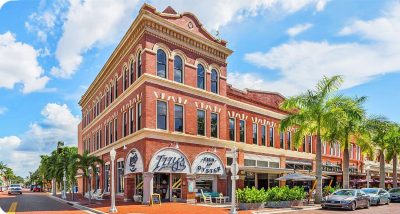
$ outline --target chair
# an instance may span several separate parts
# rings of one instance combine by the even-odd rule
[[[94,199],[99,200],[104,200],[103,197],[104,196],[104,192],[102,192],[102,189],[98,189],[96,192],[96,194],[94,194]]]
[[[203,190],[201,189],[200,188],[201,192],[201,198],[202,198],[204,203],[212,203],[212,199],[211,195],[208,195],[204,194]],[[201,202],[201,199],[200,200]]]

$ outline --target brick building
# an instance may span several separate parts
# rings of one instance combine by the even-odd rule
[[[279,122],[287,113],[279,109],[279,105],[285,98],[278,93],[252,90],[239,90],[227,84],[227,58],[232,52],[227,46],[227,42],[213,36],[205,30],[196,16],[190,13],[179,14],[170,7],[161,12],[149,5],[144,4],[135,20],[113,53],[79,102],[82,108],[82,120],[78,128],[78,152],[88,151],[104,160],[104,164],[97,166],[91,183],[93,188],[110,192],[110,161],[109,152],[113,147],[117,151],[115,175],[117,196],[129,199],[141,195],[145,204],[152,193],[159,193],[164,200],[176,199],[184,201],[195,198],[195,193],[201,190],[230,195],[230,164],[232,160],[229,151],[235,145],[239,150],[239,174],[238,187],[253,186],[265,188],[280,185],[275,179],[283,174],[295,171],[312,172],[315,167],[315,137],[306,135],[303,145],[298,149],[294,148],[291,138],[292,129],[282,134],[278,131]],[[324,144],[324,174],[329,175],[335,183],[341,181],[341,159],[340,148],[336,145]],[[351,166],[357,175],[362,166],[361,155],[358,146],[351,150]],[[86,191],[84,177],[78,178],[79,193]]]

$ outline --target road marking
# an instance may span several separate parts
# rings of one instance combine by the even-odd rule
[[[18,202],[13,202],[10,207],[7,214],[15,214]]]

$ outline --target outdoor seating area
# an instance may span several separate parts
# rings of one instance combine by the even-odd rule
[[[224,195],[217,192],[203,192],[202,188],[200,191],[200,194],[198,195],[199,199],[199,202],[209,204],[215,203],[219,203],[220,204],[229,202],[230,200],[229,196],[224,196]]]
[[[89,199],[90,196],[92,198],[90,199],[99,200],[105,200],[103,199],[104,193],[103,191],[102,193],[102,189],[99,189],[95,190],[91,190],[89,195],[89,191],[85,193],[84,197],[88,199]]]

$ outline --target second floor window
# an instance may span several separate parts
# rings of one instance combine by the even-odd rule
[[[115,118],[114,121],[114,141],[117,141],[118,139],[118,127],[117,118]]]
[[[129,84],[131,85],[134,81],[134,64],[133,59],[130,63],[130,73]]]
[[[127,89],[129,82],[129,73],[127,68],[125,66],[124,70],[124,74],[123,89],[125,90]]]
[[[205,111],[203,110],[197,110],[197,134],[200,135],[204,136],[205,134]]]
[[[254,122],[252,127],[253,129],[253,144],[258,144],[258,125],[255,123]]]
[[[239,136],[240,134],[239,139],[240,142],[245,142],[245,122],[244,120],[240,120],[239,123]]]
[[[115,97],[114,98],[115,100],[118,96],[118,77],[116,77],[114,81],[114,86],[115,84],[114,91],[115,89],[114,93]]]
[[[122,132],[122,137],[123,137],[127,136],[128,130],[128,113],[126,112],[123,113],[123,117]]]
[[[137,130],[140,130],[142,127],[141,123],[142,111],[142,107],[140,101],[137,105],[137,113],[136,111],[137,115]]]
[[[235,141],[235,119],[233,118],[229,118],[229,138],[231,141]]]
[[[262,141],[261,143],[264,147],[266,144],[266,127],[267,126],[263,125],[261,127],[262,134],[261,132],[261,139]]]
[[[160,49],[158,49],[157,52],[157,76],[164,78],[167,78],[167,60],[166,55],[164,51]]]
[[[284,149],[284,132],[280,132],[280,148]]]
[[[199,64],[198,63],[197,70],[197,87],[201,89],[205,89],[205,71],[203,65]]]
[[[160,129],[166,130],[167,128],[167,103],[164,101],[157,100],[157,128]]]
[[[271,127],[269,129],[269,145],[270,147],[274,147],[274,129],[275,128]]]
[[[216,113],[211,113],[211,137],[217,138],[218,136],[218,114]]]
[[[109,143],[109,127],[107,123],[105,126],[105,145],[106,147]]]
[[[183,106],[181,105],[177,105],[177,103],[174,107],[174,130],[177,132],[183,132]]]
[[[129,109],[129,132],[131,135],[134,131],[134,120],[135,114],[134,109],[133,107]]]
[[[219,94],[218,93],[218,72],[214,69],[212,69],[211,74],[211,92]]]
[[[139,78],[142,74],[142,66],[141,53],[138,54],[137,63],[137,78]]]
[[[183,82],[183,65],[182,58],[178,56],[175,56],[174,59],[174,81],[181,83]]]
[[[291,133],[289,130],[287,133],[287,148],[285,149],[290,150],[291,148]]]

